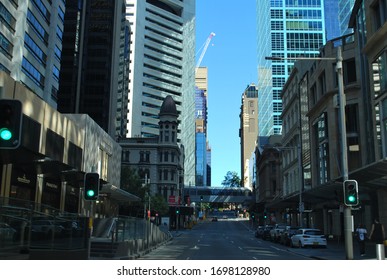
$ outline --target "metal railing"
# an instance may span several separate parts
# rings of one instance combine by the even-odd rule
[[[29,201],[0,197],[0,253],[13,252],[27,252],[33,248],[70,250],[86,248],[87,244],[85,240],[88,228],[88,219],[73,213],[62,212],[47,205],[39,204]]]

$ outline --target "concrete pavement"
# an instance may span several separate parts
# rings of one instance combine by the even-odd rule
[[[328,241],[328,245],[327,248],[289,248],[288,250],[296,254],[300,254],[301,255],[306,256],[312,259],[331,260],[346,260],[346,251],[345,247],[344,242],[332,241]],[[358,244],[354,241],[353,250],[353,260],[376,260],[376,248],[375,244],[370,242],[366,243],[366,252],[365,256],[361,256],[359,250]]]

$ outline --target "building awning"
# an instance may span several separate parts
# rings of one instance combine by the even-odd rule
[[[380,188],[387,188],[387,158],[386,158],[373,163],[353,171],[349,173],[349,179],[358,181],[359,186],[359,191],[363,192]],[[332,206],[340,204],[343,189],[342,176],[334,180],[322,185],[306,190],[302,194],[302,201],[311,204],[323,203],[328,206],[327,202],[331,202]],[[278,198],[266,203],[266,207],[281,208],[294,207],[294,205],[298,205],[299,199],[299,194],[294,194],[293,196]]]
[[[387,188],[387,157],[378,161],[363,167],[354,171],[349,174],[349,179],[357,180],[359,185],[359,186],[363,186],[369,188]]]
[[[105,195],[112,199],[116,201],[121,205],[125,205],[129,202],[141,201],[141,199],[135,195],[134,195],[119,188],[113,185],[109,184],[104,184],[100,192],[100,195]]]

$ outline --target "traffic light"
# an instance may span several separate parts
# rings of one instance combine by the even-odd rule
[[[264,219],[268,218],[267,217],[267,213],[265,211],[264,213]]]
[[[21,143],[21,135],[22,113],[22,105],[21,101],[12,99],[0,99],[0,149],[15,149],[19,147]]]
[[[348,206],[355,206],[359,204],[358,191],[358,184],[356,180],[345,180],[343,184],[344,198],[344,204]]]
[[[176,211],[177,216],[178,215],[180,211],[180,210],[177,206]]]
[[[85,174],[84,183],[84,189],[85,187],[84,195],[84,199],[87,200],[97,200],[97,199],[99,195],[99,174],[97,173],[87,173]]]

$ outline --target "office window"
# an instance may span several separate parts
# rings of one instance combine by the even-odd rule
[[[44,86],[45,78],[29,61],[24,57],[23,56],[22,67],[22,72],[26,74],[33,82],[41,88],[44,89]]]
[[[375,96],[378,96],[386,92],[387,88],[387,52],[386,50],[373,62],[372,67],[372,69],[373,85]]]
[[[13,33],[15,32],[16,20],[12,15],[1,2],[0,5],[0,22],[2,23]]]
[[[25,38],[24,40],[25,46],[34,57],[44,66],[46,65],[47,56],[43,51],[29,35],[28,33],[25,33]]]
[[[0,35],[0,52],[4,54],[4,55],[10,59],[12,59],[13,48],[13,44],[9,41],[7,39],[1,32]]]
[[[318,173],[317,183],[320,184],[326,183],[329,179],[329,152],[328,137],[327,114],[323,112],[317,120],[313,127],[315,136],[313,141],[316,141],[316,156],[317,162],[316,162]]]

